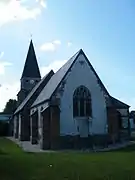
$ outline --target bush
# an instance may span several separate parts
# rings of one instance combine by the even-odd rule
[[[9,131],[9,123],[4,121],[0,121],[0,136],[8,136],[8,131],[9,133],[8,129]]]

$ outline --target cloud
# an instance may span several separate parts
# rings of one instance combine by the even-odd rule
[[[71,47],[72,45],[71,41],[70,43],[69,41],[67,44],[68,47]]]
[[[45,8],[47,7],[47,4],[45,0],[36,0],[36,2],[39,2],[42,7]]]
[[[53,70],[55,72],[63,66],[67,61],[68,60],[57,60],[47,66],[41,67],[41,73],[42,77],[46,75],[44,74],[46,74],[51,70]]]
[[[1,52],[0,55],[0,59],[4,56],[4,52]]]
[[[0,62],[0,75],[4,75],[5,73],[5,69],[7,66],[11,66],[13,64],[9,62]]]
[[[5,73],[5,69],[7,66],[11,66],[12,64],[12,63],[5,61],[0,61],[0,75],[4,75]],[[0,59],[3,58],[4,54],[4,52],[1,52],[0,55]]]
[[[60,44],[61,46],[61,41],[59,40],[55,40],[52,42],[50,42],[42,44],[40,48],[41,51],[51,51],[51,52],[55,51],[58,47]]]
[[[42,10],[40,7],[32,7],[31,9],[30,5],[28,6],[27,2],[29,1],[27,0],[1,0],[0,3],[0,26],[1,26],[10,22],[19,21],[30,19],[36,19],[36,17],[40,15]],[[42,1],[42,5],[43,3],[45,1]],[[41,5],[41,0],[40,3]]]
[[[43,44],[40,48],[41,51],[54,51],[55,49],[55,45],[52,43],[47,43]]]
[[[52,42],[54,43],[52,44],[61,45],[61,41],[60,40],[56,40]]]
[[[19,82],[16,82],[12,84],[6,84],[6,83],[1,85],[0,88],[0,111],[2,111],[3,110],[5,106],[7,101],[10,99],[16,99],[16,96],[19,90]]]
[[[19,91],[20,87],[20,82],[18,81],[19,82],[15,82],[11,84],[7,83],[2,84],[2,86],[0,83],[0,111],[2,111],[3,110],[5,106],[7,101],[10,99],[16,99],[16,96]],[[67,60],[57,60],[53,62],[47,66],[41,67],[41,73],[42,77],[46,74],[52,69],[53,69],[55,73],[59,68],[67,62]]]

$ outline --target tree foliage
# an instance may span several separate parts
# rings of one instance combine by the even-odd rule
[[[6,113],[10,114],[14,113],[15,109],[16,111],[17,105],[17,100],[13,99],[9,99],[9,101],[7,102],[3,112]]]

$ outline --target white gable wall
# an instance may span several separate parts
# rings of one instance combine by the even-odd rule
[[[60,111],[61,109],[60,118],[60,131],[61,135],[77,135],[78,133],[77,126],[78,120],[77,122],[75,118],[73,118],[73,94],[76,88],[82,85],[88,88],[91,94],[92,102],[92,116],[93,114],[92,121],[92,125],[89,125],[89,134],[93,133],[96,134],[102,134],[106,133],[107,114],[106,110],[106,106],[105,99],[103,95],[103,92],[100,87],[97,81],[97,79],[95,75],[88,64],[84,56],[80,55],[77,60],[74,64],[71,70],[68,74],[66,78],[65,77],[66,82],[63,95],[61,96],[61,100]],[[79,61],[83,61],[82,60],[86,62],[82,66]],[[87,132],[87,128],[86,126],[86,130]]]

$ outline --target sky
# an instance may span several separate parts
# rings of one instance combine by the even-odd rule
[[[38,62],[41,71],[42,77],[52,68],[56,71],[75,53],[81,48],[82,48],[85,53],[98,74],[100,78],[111,95],[130,105],[130,110],[135,109],[135,0],[85,0],[81,1],[75,0],[67,0],[69,1],[61,0],[0,0],[0,111],[2,111],[7,101],[11,98],[15,98],[20,88],[20,80],[31,37],[33,41]]]

